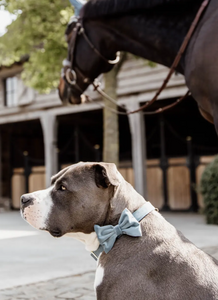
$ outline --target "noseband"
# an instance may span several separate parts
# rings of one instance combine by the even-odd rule
[[[78,77],[77,75],[81,76],[84,83],[92,84],[94,81],[84,75],[82,71],[77,67],[74,66],[74,55],[77,38],[78,36],[82,35],[87,43],[96,55],[102,59],[102,60],[111,65],[114,65],[118,63],[120,59],[120,52],[116,52],[116,59],[114,60],[109,60],[105,58],[93,44],[88,37],[83,26],[82,21],[76,18],[74,18],[71,23],[75,23],[75,27],[74,27],[71,39],[70,46],[72,45],[72,47],[70,47],[72,55],[71,59],[65,59],[63,62],[62,76],[67,84],[70,86],[72,86],[76,87],[79,91],[83,93],[82,89],[81,89],[77,83],[77,79]]]

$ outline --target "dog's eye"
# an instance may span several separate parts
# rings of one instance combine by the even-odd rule
[[[64,185],[60,185],[59,190],[64,191],[66,190],[66,187]]]

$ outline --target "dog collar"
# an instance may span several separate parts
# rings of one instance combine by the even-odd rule
[[[146,202],[144,205],[134,212],[132,213],[126,208],[124,209],[116,226],[110,225],[101,226],[97,225],[94,226],[94,229],[97,235],[100,244],[99,248],[95,251],[91,252],[91,256],[96,260],[97,260],[99,256],[103,251],[107,254],[112,248],[117,238],[124,234],[134,237],[138,237],[142,236],[140,221],[147,215],[156,208],[149,202]]]

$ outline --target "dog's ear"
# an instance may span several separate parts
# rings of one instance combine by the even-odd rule
[[[103,188],[108,188],[110,185],[117,186],[119,185],[122,179],[122,177],[118,171],[115,164],[111,163],[99,163],[93,166],[95,171],[95,181],[97,186]]]

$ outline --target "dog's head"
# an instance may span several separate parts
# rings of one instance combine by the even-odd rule
[[[55,237],[59,237],[67,233],[76,232],[91,233],[95,224],[103,225],[107,215],[108,208],[110,201],[114,194],[115,188],[122,182],[122,177],[114,164],[102,163],[86,163],[80,162],[64,169],[52,177],[51,187],[47,189],[23,195],[21,198],[21,213],[24,219],[34,227],[40,229],[48,231]]]

